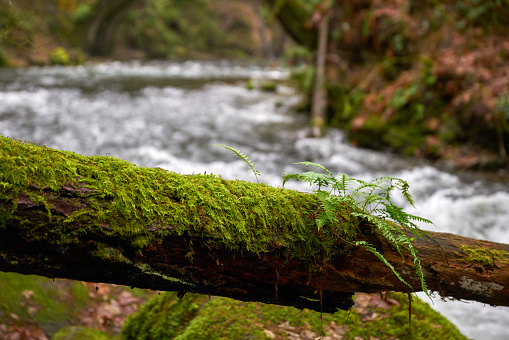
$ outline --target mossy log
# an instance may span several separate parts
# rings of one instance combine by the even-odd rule
[[[384,263],[363,248],[349,246],[329,232],[326,226],[318,230],[314,218],[319,207],[315,195],[242,181],[225,180],[215,175],[182,175],[159,168],[143,168],[109,156],[84,156],[0,137],[0,270],[94,282],[112,283],[164,291],[192,292],[229,297],[244,301],[256,301],[333,312],[338,308],[347,310],[352,304],[351,296],[355,292],[371,292],[388,291],[411,292]],[[479,301],[493,305],[509,306],[509,245],[467,238],[445,233],[429,232],[432,238],[416,239],[412,245],[418,250],[428,288],[444,297]],[[401,254],[366,222],[362,226],[359,237],[373,244],[415,290],[421,290],[411,254]]]

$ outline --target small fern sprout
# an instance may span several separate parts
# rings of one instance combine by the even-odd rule
[[[259,171],[255,169],[255,163],[251,160],[250,160],[248,156],[244,154],[239,150],[235,148],[222,144],[213,144],[208,146],[215,146],[224,148],[232,152],[240,159],[246,163],[253,173],[257,181],[257,183],[259,183],[258,178],[258,176],[262,176],[261,175]]]

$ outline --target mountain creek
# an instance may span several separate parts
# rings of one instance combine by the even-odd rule
[[[158,167],[185,174],[198,173],[213,173],[228,179],[256,181],[251,171],[242,160],[219,148],[207,148],[212,144],[223,144],[239,149],[256,163],[256,168],[261,174],[259,180],[273,186],[282,186],[282,172],[299,172],[304,169],[295,162],[310,161],[322,164],[335,173],[344,173],[363,180],[369,180],[382,176],[398,177],[408,181],[418,209],[406,205],[403,197],[396,200],[411,213],[432,220],[436,226],[422,226],[435,231],[449,232],[469,237],[509,243],[509,178],[502,173],[446,172],[425,161],[354,147],[348,144],[342,131],[331,128],[323,139],[308,138],[308,117],[292,109],[301,100],[293,89],[285,86],[283,81],[289,77],[289,70],[280,67],[222,61],[210,62],[115,62],[73,67],[33,67],[22,69],[0,69],[0,135],[87,155],[111,155],[141,166]],[[506,339],[509,335],[506,322],[509,318],[509,309],[461,301],[442,301],[436,297],[432,302],[421,296],[456,325],[467,336],[474,339]],[[278,83],[274,91],[264,91],[260,85],[267,81]],[[311,190],[303,184],[291,183],[290,188],[303,191]]]

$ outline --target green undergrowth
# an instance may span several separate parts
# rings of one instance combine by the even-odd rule
[[[314,334],[312,338],[318,338],[322,329],[326,335],[342,334],[345,339],[466,339],[450,322],[424,302],[414,299],[412,306],[412,326],[410,334],[408,328],[408,302],[405,294],[389,293],[390,306],[381,307],[374,304],[358,304],[349,311],[339,311],[334,314],[325,314],[321,317],[320,313],[304,309],[250,302],[242,302],[226,298],[188,294],[180,301],[175,293],[164,293],[154,297],[136,313],[128,317],[121,332],[122,340],[208,339],[293,339],[292,334]]]
[[[150,291],[141,289],[133,289],[122,286],[84,283],[79,281],[60,279],[54,279],[33,275],[0,272],[0,339],[4,339],[6,334],[17,334],[32,339],[39,339],[43,334],[53,339],[114,339],[120,331],[119,319],[124,317],[126,311],[131,312],[138,309],[139,304],[145,302],[154,294]],[[81,326],[88,326],[100,328],[99,330]]]
[[[117,338],[112,336],[107,333],[93,328],[80,326],[69,326],[63,328],[56,333],[52,338],[52,340],[81,340],[85,339],[90,340],[109,340]]]
[[[33,324],[45,330],[47,333],[52,334],[62,327],[70,324],[73,320],[77,318],[78,310],[82,308],[88,300],[87,290],[80,281],[60,281],[54,282],[50,279],[32,275],[23,275],[15,273],[6,273],[0,272],[0,324],[22,327],[28,324]]]
[[[85,56],[82,50],[83,36],[79,36],[75,31],[77,27],[72,18],[72,12],[58,5],[76,5],[78,1],[13,0],[13,1],[0,1],[0,67],[38,65],[74,65],[83,64]]]
[[[128,45],[144,51],[150,58],[197,59],[218,57],[245,58],[254,52],[257,43],[252,37],[253,24],[251,18],[242,15],[246,8],[238,4],[226,3],[215,1],[196,0],[192,2],[175,0],[154,0],[141,5],[134,6],[127,14],[126,22],[120,26],[119,35]]]

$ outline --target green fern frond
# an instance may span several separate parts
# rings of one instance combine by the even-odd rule
[[[357,240],[356,245],[362,246],[365,249],[373,254],[389,268],[390,268],[395,275],[400,281],[406,285],[413,291],[414,291],[413,287],[404,280],[401,276],[390,263],[386,260],[384,256],[377,251],[373,246],[368,243],[364,241],[358,241]]]
[[[326,172],[332,177],[334,177],[332,173],[322,165],[321,164],[307,161],[302,161],[294,164],[299,164],[309,166],[314,166],[319,168]]]
[[[409,251],[412,256],[415,269],[421,284],[422,290],[429,296],[428,290],[420,261],[417,255],[417,251],[412,244],[412,239],[405,232],[409,231],[414,235],[423,239],[423,235],[430,236],[426,232],[420,229],[413,221],[432,224],[431,220],[409,214],[391,201],[392,192],[399,191],[410,205],[414,206],[414,202],[409,190],[409,184],[404,180],[392,177],[382,177],[369,182],[353,178],[343,174],[335,176],[327,169],[323,165],[311,162],[300,162],[299,164],[316,167],[326,172],[326,174],[308,172],[301,174],[284,173],[283,185],[290,179],[308,182],[311,186],[318,185],[318,189],[315,193],[321,209],[317,215],[316,222],[318,230],[327,226],[335,229],[343,240],[363,247],[372,253],[391,269],[401,282],[413,289],[395,270],[393,266],[378,252],[374,246],[364,241],[356,241],[356,226],[352,228],[345,226],[341,227],[340,216],[345,207],[349,207],[348,214],[352,222],[357,225],[363,220],[369,221],[384,238],[393,245],[404,259],[403,250]],[[332,192],[324,191],[321,187],[329,187]],[[330,194],[336,191],[341,195],[337,196]]]
[[[307,182],[310,186],[317,185],[318,189],[316,190],[321,190],[321,187],[330,185],[330,178],[323,174],[312,172],[307,172],[300,174],[291,174],[284,172],[283,175],[283,188],[288,180],[292,179],[296,180],[300,182]]]
[[[301,174],[297,174],[295,173],[293,174],[285,172],[284,174],[283,172],[283,182],[282,186],[284,187],[285,183],[292,179],[297,181],[301,181],[302,179]]]
[[[433,223],[431,220],[427,219],[417,216],[413,215],[409,215],[409,219],[424,223],[430,224],[434,224]]]
[[[208,146],[216,146],[224,148],[232,152],[239,158],[247,164],[254,174],[257,181],[258,183],[258,176],[262,176],[261,175],[259,171],[255,169],[255,163],[251,160],[250,160],[248,156],[244,154],[239,150],[235,148],[222,144],[213,144]]]

